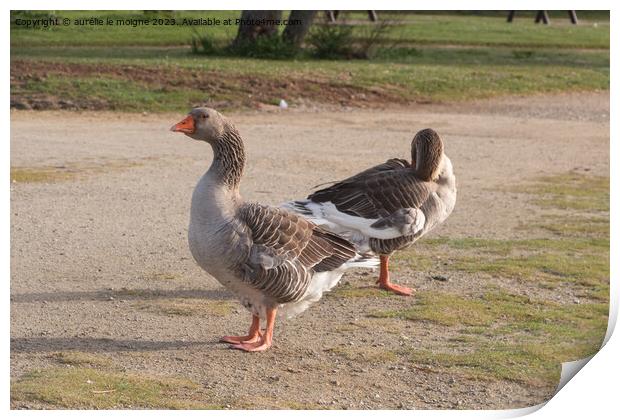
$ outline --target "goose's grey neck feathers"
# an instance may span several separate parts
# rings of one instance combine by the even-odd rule
[[[412,142],[412,160],[417,177],[425,181],[436,180],[443,155],[443,143],[437,133],[431,129],[425,129],[419,131],[415,136]]]
[[[231,124],[227,124],[224,132],[220,138],[210,143],[212,146],[214,154],[213,162],[210,169],[217,180],[230,189],[238,189],[241,178],[243,174],[246,159],[243,142],[236,128]]]

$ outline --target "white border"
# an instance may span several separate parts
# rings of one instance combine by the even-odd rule
[[[235,411],[220,411],[213,413],[198,411],[44,411],[9,411],[9,361],[10,343],[8,339],[10,320],[9,301],[10,257],[9,216],[10,205],[8,168],[10,164],[10,111],[7,106],[3,126],[4,152],[1,158],[4,165],[4,187],[2,194],[5,221],[2,225],[3,245],[2,265],[6,274],[3,293],[4,302],[3,309],[4,318],[3,329],[5,339],[2,347],[4,375],[2,385],[3,405],[10,417],[31,418],[43,415],[47,418],[121,417],[203,418],[208,415],[226,419],[234,419],[249,415],[253,418],[275,420],[299,416],[326,419],[352,415],[358,420],[378,415],[394,418],[434,418],[459,419],[504,418],[520,416],[536,411],[529,418],[541,419],[556,418],[570,419],[588,416],[607,418],[618,413],[618,385],[620,345],[616,335],[611,334],[617,318],[618,310],[617,259],[611,259],[611,288],[610,326],[606,337],[607,343],[578,374],[576,378],[569,382],[547,404],[519,410],[475,411],[387,411],[379,413],[374,411],[319,411],[254,411],[250,413]],[[300,2],[282,1],[267,1],[255,2],[234,0],[226,2],[203,2],[178,0],[174,2],[158,0],[140,1],[113,0],[104,2],[57,1],[53,3],[39,0],[25,0],[3,3],[3,45],[9,45],[9,9],[102,10],[127,9],[136,10],[173,8],[179,10],[235,10],[255,8],[266,9],[355,9],[362,10],[376,8],[379,4],[381,10],[415,9],[420,10],[461,10],[495,10],[500,9],[535,10],[539,9],[612,10],[610,25],[612,29],[611,68],[618,68],[614,37],[617,12],[610,1],[538,1],[526,0],[517,2],[471,1],[466,3],[455,1],[407,2],[389,0],[373,1],[329,1],[321,0]],[[612,79],[611,88],[611,197],[611,255],[619,255],[617,246],[618,228],[615,217],[618,209],[618,193],[619,175],[614,170],[620,151],[616,141],[618,130],[614,112],[617,108],[617,89]],[[6,61],[2,69],[5,82],[1,88],[5,106],[9,103],[9,65],[10,57],[8,47],[3,56]]]

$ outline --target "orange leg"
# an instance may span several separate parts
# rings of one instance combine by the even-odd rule
[[[232,348],[238,349],[250,352],[261,351],[267,350],[272,344],[272,340],[274,328],[276,313],[276,309],[274,308],[272,309],[267,309],[267,322],[265,332],[260,337],[260,339],[253,343],[245,342],[233,345]]]
[[[389,256],[381,255],[380,258],[380,275],[377,281],[379,287],[384,289],[395,293],[401,295],[410,296],[416,290],[403,286],[394,284],[390,282],[389,267],[388,269]]]
[[[232,344],[249,343],[253,343],[257,342],[260,338],[261,334],[260,327],[260,317],[253,315],[252,319],[252,323],[247,336],[225,336],[220,339],[220,341]]]

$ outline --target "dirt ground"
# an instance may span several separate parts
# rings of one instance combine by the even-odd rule
[[[373,328],[366,315],[372,310],[398,308],[416,301],[414,297],[338,299],[328,296],[297,318],[277,322],[274,347],[262,354],[245,354],[218,342],[219,336],[246,332],[250,316],[216,280],[203,273],[192,260],[186,241],[191,192],[211,161],[210,147],[167,130],[183,115],[149,115],[96,112],[16,111],[11,112],[11,166],[28,169],[31,176],[49,176],[48,182],[12,182],[11,187],[11,378],[16,380],[32,370],[54,366],[53,353],[72,351],[104,355],[129,372],[187,378],[203,386],[210,397],[228,407],[290,407],[395,409],[470,408],[518,408],[537,404],[550,397],[553,389],[499,380],[481,381],[415,365],[401,358],[347,359],[330,350],[338,346],[357,348],[368,353],[375,349],[399,347],[405,341],[441,345],[446,336],[440,325],[396,321],[385,328]],[[405,109],[377,110],[251,112],[229,115],[239,128],[248,148],[248,162],[241,193],[248,199],[273,204],[306,196],[312,186],[346,176],[391,157],[408,157],[410,141],[417,130],[431,126],[444,137],[446,152],[455,166],[459,191],[455,212],[431,237],[468,237],[513,238],[527,234],[515,227],[533,217],[534,208],[500,187],[528,178],[574,170],[607,176],[609,172],[609,95],[598,93],[499,99],[454,105],[419,105]],[[375,274],[359,271],[346,274],[342,282],[358,285],[372,284]],[[398,278],[399,282],[419,288],[435,287],[417,278]],[[456,279],[449,284],[454,291],[467,290],[473,285]],[[50,405],[34,403],[13,408],[44,408]]]
[[[111,65],[79,63],[69,63],[26,60],[12,60],[11,65],[11,107],[18,109],[53,110],[107,110],[114,109],[112,104],[100,98],[82,98],[75,100],[69,100],[50,93],[29,94],[24,92],[24,87],[29,83],[42,81],[51,76],[60,76],[76,78],[98,76],[149,84],[157,86],[162,89],[194,88],[199,85],[202,91],[211,92],[216,96],[226,95],[227,99],[212,102],[209,106],[228,109],[269,107],[274,98],[294,99],[297,104],[306,107],[312,107],[319,102],[322,109],[334,103],[338,107],[349,106],[360,108],[400,104],[408,102],[396,89],[366,88],[350,85],[346,83],[336,84],[329,80],[314,76],[310,78],[298,77],[292,80],[273,79],[244,75],[234,76],[227,72],[212,70],[207,72],[175,67],[145,67],[129,65]],[[344,73],[339,77],[345,83],[350,76]],[[247,95],[247,87],[251,87],[253,94]]]

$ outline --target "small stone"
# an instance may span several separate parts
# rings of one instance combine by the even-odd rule
[[[573,301],[573,303],[578,304],[580,304],[580,300],[577,298],[576,297]]]
[[[445,282],[449,281],[449,277],[442,275],[435,275],[431,277],[433,278],[431,279],[440,281]]]

